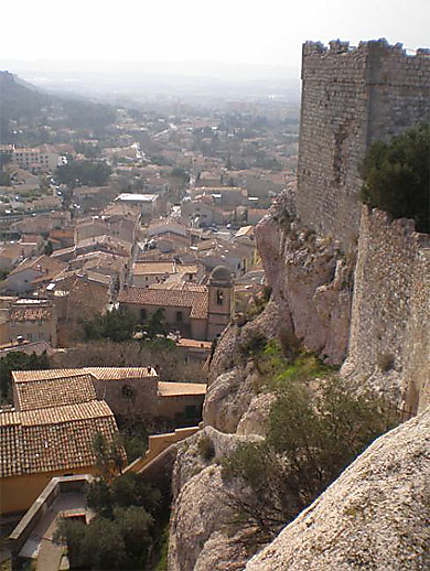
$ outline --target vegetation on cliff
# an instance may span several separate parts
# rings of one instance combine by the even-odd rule
[[[246,492],[229,494],[229,500],[235,511],[236,523],[255,531],[253,542],[254,546],[272,539],[277,532],[320,495],[359,454],[377,437],[396,425],[399,421],[397,413],[369,394],[355,395],[336,374],[311,355],[300,355],[292,362],[284,358],[276,343],[270,342],[260,353],[259,368],[266,373],[266,387],[276,391],[277,398],[271,408],[268,433],[265,441],[240,444],[233,453],[222,459],[223,477],[227,481],[235,480],[243,483]]]
[[[417,231],[430,233],[430,128],[430,124],[423,124],[406,131],[393,139],[388,143],[377,141],[370,148],[361,168],[361,172],[364,182],[361,192],[361,198],[364,203],[373,208],[378,208],[387,212],[394,218],[409,218],[415,221]]]

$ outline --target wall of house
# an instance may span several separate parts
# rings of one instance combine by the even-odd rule
[[[27,510],[54,476],[62,476],[68,474],[96,474],[96,470],[94,466],[65,470],[45,472],[41,473],[9,477],[0,479],[0,514],[4,515]]]
[[[331,42],[329,50],[318,43],[308,42],[303,45],[302,70],[302,97],[299,162],[298,167],[297,212],[303,223],[322,235],[331,234],[342,242],[344,249],[352,248],[358,234],[360,219],[360,207],[358,196],[361,184],[358,168],[370,143],[380,139],[388,139],[416,123],[430,118],[430,57],[419,51],[416,56],[407,56],[400,46],[390,46],[383,40],[359,44],[358,48],[350,49],[348,43]]]
[[[30,341],[45,341],[49,343],[55,348],[57,344],[57,321],[55,317],[51,317],[53,319],[40,321],[18,321],[14,322],[12,321],[8,323],[9,329],[8,333],[10,340],[16,339],[18,335]]]
[[[430,235],[416,233],[413,221],[402,219],[391,221],[386,213],[363,206],[362,210],[352,310],[349,346],[347,360],[342,369],[345,374],[353,374],[356,379],[382,392],[386,391],[397,396],[399,402],[406,399],[408,405],[415,411],[429,402],[428,386],[430,354],[430,330],[428,319],[430,292]]]
[[[164,307],[164,318],[170,330],[176,330],[180,331],[181,335],[185,337],[192,335],[192,328],[191,321],[195,321],[190,319],[190,307],[180,307],[170,306],[168,307]],[[141,310],[144,309],[146,313],[146,321],[160,306],[156,306],[144,304],[135,304],[121,303],[121,306],[127,307],[140,321],[141,319]],[[182,315],[182,320],[177,320],[179,311]]]
[[[99,380],[95,381],[95,388],[98,399],[105,400],[115,415],[130,416],[151,416],[156,414],[158,377],[150,376],[143,378],[133,378],[117,380]]]
[[[201,319],[191,318],[191,338],[198,340],[207,340],[207,327],[208,319]]]
[[[179,416],[182,416],[190,418],[200,417],[204,399],[204,395],[184,395],[180,396],[163,396],[158,398],[157,409],[157,416],[165,417],[170,419],[174,419]]]

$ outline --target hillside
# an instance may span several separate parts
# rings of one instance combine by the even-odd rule
[[[40,130],[42,126],[61,128],[81,128],[97,130],[103,129],[112,124],[116,116],[115,109],[109,105],[102,104],[81,98],[62,97],[45,93],[7,71],[0,71],[0,143],[7,143],[18,142],[25,145],[27,141],[16,140],[16,135],[17,127],[25,127],[28,133],[32,129]]]

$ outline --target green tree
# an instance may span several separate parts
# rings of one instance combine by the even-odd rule
[[[146,512],[144,508],[133,505],[125,508],[117,508],[115,511],[115,520],[124,543],[129,563],[127,568],[142,568],[147,562],[153,542],[151,532],[154,522],[153,518]]]
[[[87,496],[87,500],[88,506],[94,509],[97,513],[103,517],[112,519],[113,515],[113,500],[111,488],[107,481],[102,478],[91,482],[88,489]]]
[[[84,185],[93,186],[105,186],[112,172],[111,167],[102,161],[93,162],[88,160],[84,160],[80,161],[76,160],[70,160],[67,164],[57,167],[55,173],[55,177],[60,183],[68,185],[71,188]]]
[[[164,308],[158,308],[155,312],[151,314],[144,327],[146,334],[149,339],[153,339],[159,335],[166,336],[168,332],[167,326],[165,318],[165,312]]]
[[[374,143],[370,148],[361,168],[360,173],[364,181],[361,192],[361,200],[372,208],[376,207],[387,212],[394,218],[410,218],[414,220],[418,231],[430,233],[430,124],[423,124],[408,130],[393,139],[388,143],[380,141]]]
[[[0,360],[0,380],[1,402],[12,402],[11,377],[11,371],[45,369],[51,368],[46,351],[39,356],[37,354],[33,353],[29,355],[23,352],[15,351],[9,353]]]
[[[116,506],[124,508],[131,505],[143,507],[149,514],[156,515],[161,503],[161,494],[159,490],[146,481],[138,474],[131,472],[122,475],[114,480],[111,487],[112,500]]]
[[[84,559],[84,554],[82,550],[84,540],[86,531],[86,526],[82,522],[64,518],[59,520],[54,536],[54,541],[59,542],[65,542],[67,545],[67,553],[71,569],[77,569],[82,567],[86,563]]]
[[[93,569],[144,569],[150,563],[149,559],[153,556],[155,550],[161,542],[162,529],[168,516],[160,491],[144,480],[143,476],[133,473],[127,473],[116,478],[110,483],[102,478],[91,483],[87,495],[88,505],[96,511],[96,516],[88,526],[79,523],[62,520],[57,529],[56,539],[67,543],[71,568],[86,567]],[[100,439],[101,448],[105,450],[109,447]]]
[[[48,240],[44,248],[44,254],[48,256],[49,256],[52,254],[53,250],[53,245],[51,241],[52,240]]]
[[[98,432],[95,437],[93,443],[93,447],[96,457],[96,466],[102,477],[110,482],[116,473],[121,472],[124,461],[122,454],[122,444],[119,438],[114,438],[109,442],[102,433]]]
[[[120,529],[116,521],[101,517],[96,517],[87,527],[81,546],[82,558],[85,563],[90,562],[92,569],[127,569],[127,558],[126,545]]]
[[[399,417],[379,401],[372,399],[370,395],[357,396],[351,392],[343,381],[335,376],[321,383],[317,390],[311,390],[308,383],[301,380],[291,380],[279,389],[277,399],[270,412],[268,433],[265,442],[240,444],[233,454],[223,459],[223,476],[228,481],[235,478],[245,483],[249,493],[229,493],[229,500],[236,512],[237,521],[256,529],[257,541],[267,541],[325,490],[355,458],[377,437],[399,423]]]
[[[99,339],[110,339],[115,342],[120,342],[132,339],[136,329],[137,324],[137,320],[131,312],[124,308],[118,308],[107,312],[102,315],[98,315],[92,320],[87,320],[83,323],[84,335],[86,340]]]

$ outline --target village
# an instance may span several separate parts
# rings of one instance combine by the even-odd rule
[[[2,365],[0,421],[2,464],[0,477],[1,511],[10,529],[30,507],[31,517],[12,542],[16,554],[29,559],[37,556],[42,544],[34,545],[35,530],[41,517],[40,498],[56,496],[62,478],[86,487],[87,478],[101,473],[94,441],[101,436],[110,447],[117,443],[117,472],[143,472],[172,444],[198,430],[206,388],[208,362],[227,323],[259,312],[268,294],[254,236],[254,227],[266,213],[273,198],[286,186],[294,188],[297,147],[297,122],[289,117],[273,143],[274,131],[267,127],[272,112],[278,121],[282,108],[274,105],[265,121],[254,114],[260,109],[214,113],[163,115],[118,109],[111,124],[58,128],[58,111],[43,108],[45,123],[36,135],[30,119],[12,122],[11,142],[1,146],[0,227],[0,361]],[[43,143],[27,145],[38,136]]]

